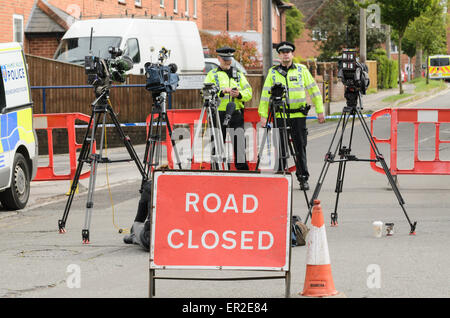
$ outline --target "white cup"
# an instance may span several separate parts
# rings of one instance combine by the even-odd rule
[[[375,221],[373,222],[373,226],[374,236],[377,238],[381,238],[382,234],[382,232],[383,222],[379,221]]]

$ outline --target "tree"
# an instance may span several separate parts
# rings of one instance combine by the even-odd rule
[[[294,6],[296,5],[292,5],[292,7],[286,11],[286,37],[287,41],[293,42],[296,38],[300,37],[304,30],[304,22],[302,21],[304,17],[302,13]],[[291,1],[286,1],[289,2]]]
[[[256,42],[252,41],[248,42],[243,40],[243,36],[235,36],[231,37],[227,31],[221,33],[216,35],[212,35],[206,32],[200,32],[202,43],[203,46],[208,48],[211,56],[217,57],[216,49],[225,46],[233,47],[236,51],[234,55],[235,60],[239,61],[245,68],[261,68],[261,57],[258,51]]]
[[[318,60],[329,60],[339,54],[342,48],[355,48],[359,47],[359,30],[360,26],[359,21],[360,16],[358,3],[353,0],[331,0],[320,12],[313,23],[313,37],[321,40],[317,45],[321,52]],[[376,49],[385,41],[385,37],[384,33],[376,29],[367,29],[367,52],[368,54]]]
[[[441,53],[446,53],[446,25],[445,18],[443,14],[443,10],[444,8],[440,0],[431,0],[431,4],[426,11],[409,24],[405,32],[404,39],[413,43],[426,54],[426,60],[428,61],[429,55]],[[427,74],[426,79],[427,85],[429,80],[428,67],[427,68]]]
[[[430,5],[432,0],[376,0],[380,7],[381,11],[381,18],[382,22],[390,25],[393,29],[397,31],[399,40],[398,43],[398,65],[399,93],[403,95],[403,90],[401,78],[401,63],[402,41],[406,30],[410,22],[421,15],[421,13],[427,10]]]

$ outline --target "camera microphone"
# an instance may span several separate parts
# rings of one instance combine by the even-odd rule
[[[236,104],[233,102],[229,102],[226,107],[226,113],[225,118],[223,124],[224,126],[228,126],[231,119],[232,115],[236,108]]]
[[[118,59],[114,62],[114,66],[120,71],[128,71],[132,69],[133,67],[133,63],[132,59],[128,56],[122,56],[122,57]]]

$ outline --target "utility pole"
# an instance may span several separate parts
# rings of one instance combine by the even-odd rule
[[[360,61],[362,63],[366,63],[367,53],[366,35],[367,31],[366,12],[364,8],[360,8]],[[364,2],[364,0],[361,1]]]
[[[226,31],[229,32],[229,1],[227,0],[226,9]]]
[[[272,6],[272,0],[262,0],[262,10],[263,14],[262,21],[263,27],[262,32],[263,40],[262,38],[263,50],[263,72],[264,78],[267,74],[269,69],[272,65],[273,60],[272,53],[272,16],[271,12]]]
[[[386,27],[386,51],[388,59],[391,59],[391,29],[390,25],[385,25]]]

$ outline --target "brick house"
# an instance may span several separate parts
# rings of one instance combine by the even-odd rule
[[[262,30],[263,26],[262,21],[262,0],[202,0],[203,18],[202,30],[213,34],[217,34],[221,32],[227,31],[231,36],[238,35],[243,37],[244,41],[255,41],[260,52],[262,53]],[[291,4],[278,0],[272,0],[272,39],[274,43],[278,43],[286,39],[286,17],[285,13],[291,6]]]
[[[12,1],[0,0],[1,11],[0,16],[0,42],[18,41],[23,44],[26,53],[41,56],[52,58],[62,36],[76,19],[88,19],[112,17],[138,17],[180,19],[195,21],[200,30],[202,26],[202,0],[92,0],[88,1],[78,0],[32,0]]]
[[[317,40],[312,38],[313,30],[313,26],[314,18],[320,10],[329,0],[292,0],[291,2],[300,10],[304,17],[303,21],[305,24],[305,29],[300,37],[295,40],[295,44],[297,48],[301,48],[297,53],[303,58],[316,58],[320,53],[316,46]]]

